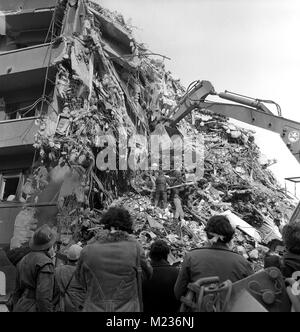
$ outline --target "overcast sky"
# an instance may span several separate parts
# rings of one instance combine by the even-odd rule
[[[186,87],[190,82],[198,79],[211,81],[217,92],[227,90],[257,98],[274,100],[281,106],[283,116],[300,122],[298,98],[299,93],[300,65],[300,45],[299,41],[300,21],[300,0],[136,0],[97,0],[101,5],[112,10],[116,10],[123,14],[125,20],[131,19],[133,26],[137,27],[134,31],[137,40],[146,44],[153,52],[162,54],[170,57],[171,61],[166,60],[166,67],[173,72],[174,78],[179,78]],[[289,153],[279,137],[275,134],[256,129],[257,133],[257,140],[263,152],[267,154],[270,159],[276,157],[279,163],[271,168],[281,181],[285,177],[300,176],[300,166]]]

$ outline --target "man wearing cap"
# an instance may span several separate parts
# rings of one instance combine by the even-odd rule
[[[79,259],[82,248],[79,244],[73,244],[69,249],[67,253],[68,263],[65,265],[58,267],[55,272],[56,281],[58,285],[60,292],[60,310],[66,312],[77,312],[82,310],[85,297],[85,292],[82,286],[80,285],[75,276],[76,266]]]
[[[55,234],[48,225],[44,225],[37,229],[29,243],[29,246],[31,250],[18,264],[17,271],[17,281],[15,299],[15,303],[13,309],[14,312],[50,312],[54,311],[55,303],[55,288],[54,265],[52,260],[55,254],[53,246],[56,241],[56,236]]]

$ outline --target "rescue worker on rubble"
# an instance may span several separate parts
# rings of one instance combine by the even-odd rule
[[[180,196],[180,192],[184,189],[176,187],[177,186],[179,186],[183,184],[181,173],[179,170],[176,170],[174,176],[175,174],[175,178],[173,182],[172,181],[172,186],[176,188],[173,188],[172,190],[172,194],[173,202],[175,207],[175,211],[174,218],[177,220],[184,220],[185,215],[182,207],[182,202]]]
[[[284,243],[285,251],[282,257],[274,254],[270,253],[265,257],[265,268],[273,266],[279,268],[285,278],[291,278],[294,272],[300,271],[300,223],[291,223],[284,226],[282,231],[283,243]]]
[[[31,250],[18,264],[17,269],[17,278],[16,293],[14,297],[16,302],[13,307],[13,312],[50,312],[54,311],[55,305],[57,299],[55,291],[55,280],[53,259],[55,255],[54,249],[54,245],[56,241],[56,235],[48,225],[44,225],[37,229],[29,243],[29,246]]]
[[[167,259],[170,252],[170,248],[166,242],[162,240],[157,240],[151,245],[150,252],[151,264],[153,268],[153,275],[151,279],[143,281],[143,292],[144,312],[151,312],[155,313],[164,312],[179,312],[180,302],[174,297],[174,286],[178,276],[179,269],[170,265]]]
[[[166,208],[168,203],[167,200],[167,180],[162,170],[160,170],[156,179],[155,186],[156,186],[155,191],[155,207],[159,206],[159,205],[162,201],[162,205],[165,210]]]
[[[177,299],[179,299],[186,294],[188,284],[202,278],[219,276],[221,282],[228,280],[232,281],[233,283],[247,277],[253,273],[250,263],[242,256],[230,250],[230,243],[234,235],[235,231],[226,217],[221,215],[211,217],[205,229],[207,236],[209,245],[207,247],[194,249],[186,254],[177,280],[174,288]]]
[[[101,222],[106,229],[98,235],[94,242],[88,245],[83,249],[77,266],[76,275],[86,292],[86,297],[83,306],[83,311],[88,312],[137,312],[142,311],[142,278],[150,278],[152,274],[152,268],[146,260],[143,249],[137,241],[131,234],[133,230],[133,226],[131,217],[128,211],[122,208],[116,207],[111,207],[103,216]]]
[[[173,197],[173,201],[175,206],[175,212],[174,217],[176,220],[180,220],[180,221],[184,220],[185,214],[184,216],[184,211],[183,211],[181,199],[178,193],[175,193]]]
[[[85,292],[83,288],[78,281],[75,276],[76,267],[79,259],[82,248],[80,245],[74,244],[68,249],[67,255],[68,263],[59,267],[55,269],[55,276],[57,284],[59,288],[59,310],[65,312],[78,312],[82,310],[82,306],[85,298]]]

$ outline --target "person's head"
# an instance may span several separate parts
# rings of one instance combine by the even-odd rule
[[[159,171],[157,170],[153,170],[153,175],[156,177],[160,176],[159,175]]]
[[[130,233],[132,233],[133,229],[133,226],[132,219],[129,213],[126,209],[118,207],[111,207],[102,217],[101,221],[104,226],[105,229],[111,229],[123,231]]]
[[[300,223],[292,223],[284,226],[282,231],[283,241],[286,248],[289,252],[300,255]]]
[[[80,254],[83,248],[79,245],[78,244],[74,244],[68,249],[67,256],[69,262],[74,264],[79,260],[80,256]]]
[[[32,251],[44,251],[49,253],[52,258],[54,255],[54,245],[56,241],[56,235],[49,226],[45,224],[38,228],[34,233],[29,243],[29,246]]]
[[[234,229],[231,225],[229,221],[226,216],[218,215],[217,215],[210,218],[205,228],[205,230],[207,234],[208,239],[213,242],[223,244],[229,244],[233,237],[235,233]]]
[[[149,255],[151,259],[151,260],[158,261],[163,260],[167,260],[168,256],[170,252],[170,249],[168,245],[165,241],[162,240],[158,240],[151,244],[150,251]]]
[[[182,177],[180,176],[182,175],[180,170],[175,170],[174,175],[177,179]]]

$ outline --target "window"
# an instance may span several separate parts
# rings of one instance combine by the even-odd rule
[[[30,107],[34,102],[33,100],[26,102],[21,102],[13,104],[7,104],[6,109],[6,118],[7,120],[18,119],[36,116],[37,112],[37,108],[35,106],[34,108]],[[28,109],[25,108],[28,107]]]
[[[11,174],[13,173],[9,174],[2,174],[0,177],[0,199],[3,201],[7,201],[7,199],[11,196],[15,196],[15,200],[18,200],[19,196],[19,190],[21,182],[21,173],[17,173]]]

